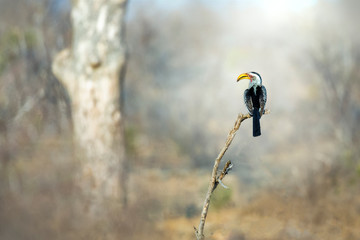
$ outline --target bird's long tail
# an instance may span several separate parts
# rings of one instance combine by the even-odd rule
[[[258,108],[254,108],[253,113],[253,136],[256,137],[261,135],[260,120],[260,113]]]

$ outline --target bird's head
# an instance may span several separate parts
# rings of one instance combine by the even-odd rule
[[[261,75],[255,72],[249,72],[247,73],[240,74],[236,81],[239,81],[245,79],[246,79],[250,80],[249,87],[250,88],[254,86],[261,86],[262,84],[262,80]]]

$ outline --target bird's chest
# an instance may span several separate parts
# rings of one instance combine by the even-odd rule
[[[256,94],[253,87],[249,91],[250,96],[253,104],[253,107],[260,108],[260,99],[261,91],[261,87],[256,87]]]

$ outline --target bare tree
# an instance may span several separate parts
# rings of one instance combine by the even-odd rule
[[[356,144],[359,138],[358,124],[359,116],[358,98],[359,94],[359,83],[360,73],[358,66],[360,61],[359,40],[359,34],[351,28],[352,24],[358,17],[353,11],[360,6],[358,1],[350,0],[344,0],[335,4],[323,2],[317,13],[319,19],[322,19],[312,33],[313,37],[313,42],[307,57],[312,65],[312,70],[318,74],[318,82],[321,95],[318,104],[327,112],[335,133],[335,137],[346,145],[354,145],[355,150],[358,148]],[[332,31],[335,26],[345,26],[341,33]],[[346,14],[338,16],[339,11]],[[351,18],[343,17],[345,16],[352,16]]]
[[[105,199],[123,197],[124,186],[121,178],[124,164],[124,152],[122,100],[122,87],[126,61],[126,53],[123,41],[124,37],[124,17],[127,0],[74,0],[71,15],[73,30],[72,43],[70,48],[64,50],[57,55],[53,63],[53,72],[65,86],[71,99],[74,139],[81,162],[81,172],[78,180],[83,193],[90,197],[93,203],[91,205],[97,208]]]

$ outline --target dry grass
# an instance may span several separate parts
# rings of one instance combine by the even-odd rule
[[[284,189],[265,189],[259,192],[247,200],[247,202],[230,206],[217,210],[210,208],[210,213],[207,221],[208,227],[205,232],[209,239],[219,239],[289,240],[337,239],[342,240],[360,239],[360,205],[359,182],[350,186],[345,177],[335,185],[331,184],[333,178],[343,178],[341,174],[334,176],[328,174],[328,170],[323,169],[315,173],[309,177],[308,182],[304,183],[305,193],[300,193],[296,187]],[[173,235],[180,237],[175,239],[191,239],[192,235],[191,232],[184,234],[184,229],[188,229],[192,227],[192,223],[196,222],[196,217],[191,221],[187,221],[183,218],[177,218],[168,220],[164,223],[163,229],[170,229]]]
[[[109,212],[106,218],[88,219],[81,211],[81,207],[86,201],[78,196],[73,177],[77,167],[72,158],[70,139],[47,139],[34,149],[18,155],[18,159],[12,161],[9,174],[11,182],[10,192],[0,192],[0,239],[29,239],[29,235],[40,239],[194,239],[193,226],[197,226],[203,197],[206,192],[209,173],[200,171],[178,170],[166,170],[143,168],[132,169],[129,180],[129,205],[127,209],[120,209],[116,203],[110,202],[108,206]],[[231,187],[231,191],[219,187],[214,193],[205,231],[207,239],[285,240],[294,239],[300,240],[331,239],[347,240],[360,239],[360,181],[336,166],[325,167],[308,173],[301,182],[297,181],[293,186],[286,178],[275,187],[258,190],[256,194],[248,195],[233,173],[225,178],[225,184]]]

